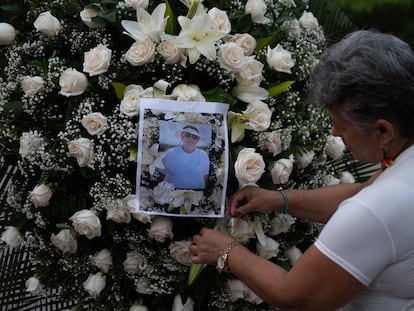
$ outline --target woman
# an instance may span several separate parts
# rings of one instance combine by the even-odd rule
[[[249,286],[263,300],[284,310],[399,310],[414,297],[414,90],[414,54],[406,43],[391,35],[368,31],[356,31],[326,51],[312,73],[309,85],[309,99],[328,111],[332,124],[332,134],[341,137],[355,158],[360,161],[383,164],[382,170],[376,174],[365,184],[345,184],[310,190],[287,190],[284,194],[287,200],[290,214],[306,219],[326,223],[316,242],[304,253],[289,271],[257,256],[241,245],[233,242],[233,238],[220,232],[204,228],[199,235],[194,236],[191,247],[193,263],[205,263],[215,265],[219,256],[218,264],[229,268],[234,275]],[[283,211],[285,207],[284,198],[279,191],[272,191],[254,187],[246,187],[234,195],[230,203],[230,214],[235,217],[241,217],[251,212]]]

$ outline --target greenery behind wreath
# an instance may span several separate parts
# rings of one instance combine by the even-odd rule
[[[127,310],[126,301],[116,301],[116,294],[120,289],[133,288],[133,278],[127,278],[121,279],[120,283],[112,282],[113,288],[107,290],[103,296],[96,299],[90,298],[84,291],[75,296],[76,291],[70,292],[72,296],[59,295],[58,291],[61,284],[66,284],[68,280],[52,279],[57,277],[42,266],[42,262],[36,262],[30,256],[33,249],[23,247],[13,249],[3,246],[0,252],[0,310],[61,310],[73,307],[81,310],[91,305],[90,309]],[[18,170],[20,165],[16,145],[12,145],[5,135],[7,124],[1,124],[0,149],[1,160],[0,165],[0,231],[11,225],[22,228],[28,225],[21,212],[17,213],[10,208],[6,193],[7,187],[11,184],[13,176],[19,176]],[[195,310],[206,310],[207,306],[212,310],[220,309],[220,303],[226,304],[226,300],[216,293],[218,301],[215,305],[209,302],[209,290],[210,284],[214,284],[214,291],[220,290],[221,281],[213,269],[202,271],[197,280],[190,286],[185,285],[189,268],[175,266],[170,269],[179,273],[169,282],[177,284],[176,291],[181,293],[183,300],[186,295],[195,297]],[[327,45],[334,43],[346,33],[354,29],[354,25],[350,21],[330,0],[310,0],[308,10],[313,13],[323,28]],[[2,1],[0,8],[0,22],[6,22],[16,25],[16,29],[25,29],[32,26],[26,23],[27,12],[34,14],[36,7],[41,1],[19,1]],[[372,165],[354,162],[348,153],[337,159],[325,158],[323,165],[328,170],[332,172],[350,172],[358,182],[364,180],[372,173]],[[147,305],[150,310],[171,310],[170,306],[174,298],[170,292],[138,295],[135,291],[133,295],[136,299],[128,303]],[[311,243],[314,236],[305,237],[301,235],[315,225],[297,222],[296,227],[289,232],[282,234],[278,240],[282,247],[287,247],[292,241],[303,250]],[[229,87],[222,84],[219,88],[215,88],[213,93],[205,91],[203,94],[211,101],[223,101],[231,104],[230,110],[242,114],[244,105],[229,95]],[[26,292],[25,281],[37,273],[42,281],[51,281],[53,290],[38,296]],[[237,153],[244,147],[255,148],[258,142],[257,135],[247,129],[245,139],[231,144],[232,165],[237,157]],[[106,235],[119,238],[120,232],[124,234],[132,233],[117,223],[110,220],[104,220],[103,230]],[[119,82],[129,81],[137,84],[143,76],[151,76],[150,67],[137,67],[135,74],[130,72],[128,76],[117,76]],[[12,95],[3,107],[3,115],[2,120],[6,120],[5,112],[12,112],[18,115],[22,113],[21,108],[22,102]],[[231,306],[236,310],[264,310],[268,307],[252,302],[238,301]],[[12,54],[7,54],[7,47],[0,46],[0,83],[5,83],[5,74],[4,70],[7,65],[6,54],[9,58]],[[305,187],[313,184],[304,177],[297,173],[284,187]],[[96,22],[106,23],[112,26],[117,25],[117,32],[121,32],[117,12],[109,10],[102,20]],[[75,196],[62,199],[62,209],[72,209],[77,204],[81,204],[87,198],[80,198]],[[245,30],[242,23],[232,24],[242,32],[256,29],[252,25],[249,16],[244,16],[240,21],[248,23]],[[77,8],[81,1],[63,0],[59,2],[67,5],[68,10],[73,10],[74,19],[78,17]],[[90,1],[105,8],[120,9],[116,5],[118,1],[107,0]],[[122,93],[127,83],[122,87],[118,84],[114,84],[115,91],[111,100],[117,103],[122,99]],[[30,128],[30,119],[20,119],[21,123],[14,123],[15,128],[8,129],[23,131]],[[78,180],[73,179],[69,176],[56,174],[55,178],[66,178],[68,189],[77,186]],[[230,173],[229,194],[237,190],[237,181],[232,170]],[[59,218],[59,211],[51,211],[60,222],[55,224],[58,228],[67,228],[71,223]],[[258,182],[262,187],[275,188],[268,174]],[[286,77],[280,74],[270,74],[265,78],[280,81],[292,79],[294,75]],[[95,178],[94,171],[82,170],[83,178],[80,182]],[[211,221],[200,220],[198,224],[191,224],[189,229],[195,230],[202,225],[214,225]],[[229,9],[229,1],[212,1],[218,8]],[[112,278],[116,278],[122,263],[114,255],[114,265],[118,271],[113,272]],[[92,89],[102,87],[104,83],[96,78],[91,78]],[[299,155],[301,146],[292,146],[290,150],[286,150],[281,155],[288,157],[290,152],[296,151]],[[171,1],[170,13],[178,14],[175,8],[183,5],[179,2]],[[124,48],[133,42],[128,36],[124,35],[120,39]],[[133,20],[135,15],[127,12],[124,6],[122,10],[123,19]],[[83,237],[78,236],[79,240],[85,242],[82,247],[93,249],[93,245]],[[264,159],[267,165],[277,159],[264,152]],[[279,257],[274,260],[289,268],[289,263],[284,259]],[[76,107],[79,103],[69,98],[66,105]],[[302,92],[304,81],[297,82],[298,93]],[[33,68],[44,65],[33,60],[30,64]],[[272,112],[290,108],[281,104],[282,108],[273,107]],[[121,241],[120,246],[126,248],[135,241],[129,241],[129,245]],[[185,232],[175,232],[177,239],[181,236],[185,237]],[[265,81],[267,88],[271,89],[273,81]],[[76,276],[65,275],[79,283],[85,280],[75,280]],[[34,170],[33,175],[46,176],[39,172]],[[133,147],[127,146],[127,151],[133,153]],[[321,121],[320,126],[326,127],[327,123]],[[79,266],[86,266],[85,262],[79,262]],[[142,240],[144,246],[151,242]],[[67,115],[63,119],[70,120],[71,116]],[[233,22],[241,16],[233,16]],[[320,138],[316,142],[322,143],[324,139]],[[181,226],[185,226],[189,224],[182,221]],[[141,68],[148,71],[140,74]],[[59,256],[59,252],[55,252],[52,256]],[[299,8],[295,15],[300,17]],[[161,261],[164,254],[158,254]],[[55,97],[54,101],[59,101],[59,97]],[[99,241],[103,246],[106,241]],[[56,52],[64,54],[64,50]],[[142,234],[147,231],[140,229]],[[101,200],[95,197],[95,202]],[[82,60],[75,60],[80,64]],[[231,79],[231,75],[224,78]],[[314,169],[321,170],[321,166]],[[172,264],[165,261],[165,265]],[[106,282],[109,283],[110,274]],[[176,220],[179,225],[181,220]],[[82,271],[77,271],[82,275]]]

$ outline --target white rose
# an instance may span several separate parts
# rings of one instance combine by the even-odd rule
[[[99,74],[107,72],[110,65],[112,50],[101,44],[89,51],[84,53],[83,71],[87,73],[91,76],[99,75]]]
[[[268,49],[266,57],[267,63],[269,64],[270,68],[280,72],[291,73],[291,69],[294,65],[294,61],[293,61],[291,53],[283,48],[279,43],[275,48],[271,49],[268,45]]]
[[[222,32],[227,34],[230,33],[231,29],[231,24],[229,20],[228,16],[226,12],[215,7],[214,7],[208,11],[208,16],[209,14],[212,24],[213,28],[214,28]]]
[[[32,294],[33,295],[40,295],[42,292],[43,291],[43,287],[38,278],[34,277],[30,277],[25,283],[26,291]]]
[[[264,134],[264,138],[262,142],[263,145],[266,150],[270,152],[275,156],[283,151],[281,137],[281,132],[279,131],[271,131],[273,132],[268,132]]]
[[[147,223],[151,223],[152,219],[155,216],[153,215],[141,212],[137,212],[135,211],[136,207],[136,195],[130,194],[123,198],[124,205],[125,204],[129,208],[134,219],[135,219],[145,224]],[[149,189],[145,187],[145,191],[152,193]],[[142,194],[141,192],[141,197],[139,198],[142,198]],[[140,191],[143,192],[143,190]]]
[[[75,157],[77,160],[79,166],[81,167],[92,166],[93,156],[94,158],[93,144],[92,140],[85,138],[78,138],[78,139],[68,142],[68,147],[69,155]]]
[[[12,226],[6,226],[1,236],[1,240],[6,243],[9,247],[15,248],[19,247],[22,243],[23,242],[23,238],[22,236],[16,227]]]
[[[235,301],[242,299],[258,304],[260,304],[262,301],[254,292],[249,289],[245,283],[237,279],[232,279],[227,281],[226,287],[228,292],[230,296],[230,301],[234,302]]]
[[[341,157],[343,154],[345,150],[345,145],[343,142],[342,138],[338,136],[328,135],[327,138],[326,143],[324,148],[327,155],[331,157],[331,158],[335,160]]]
[[[264,65],[253,57],[245,57],[243,66],[241,67],[240,71],[236,73],[236,80],[239,84],[246,85],[254,85],[259,86],[261,82],[263,79],[263,71]]]
[[[326,185],[335,185],[340,184],[340,179],[337,178],[331,175],[328,175],[324,177],[323,182]]]
[[[231,37],[230,42],[233,42],[240,46],[243,50],[246,56],[250,56],[254,51],[257,45],[256,39],[251,35],[247,33],[242,33],[244,34],[236,34]]]
[[[149,310],[146,306],[138,305],[134,305],[130,307],[129,310],[130,311],[149,311]]]
[[[113,264],[113,261],[111,252],[107,249],[102,249],[94,254],[90,259],[93,265],[94,265],[100,269],[104,272],[107,273],[111,268]]]
[[[24,92],[26,96],[30,96],[34,95],[44,88],[45,83],[42,77],[38,76],[32,76],[34,77],[26,76],[25,76],[21,82],[21,85]]]
[[[105,25],[98,24],[93,22],[92,19],[94,17],[102,16],[100,9],[96,8],[85,8],[80,12],[80,16],[83,23],[84,23],[90,28],[94,29],[103,27]]]
[[[69,253],[73,254],[76,253],[77,249],[77,241],[72,235],[70,231],[70,229],[62,229],[57,235],[53,234],[52,234],[50,239],[52,244],[55,246],[64,253]]]
[[[248,0],[246,4],[245,5],[245,13],[247,14],[251,14],[252,21],[255,23],[265,24],[270,22],[270,18],[269,20],[265,15],[267,8],[266,2],[263,0]]]
[[[302,30],[301,29],[299,21],[296,19],[292,19],[294,20],[290,20],[283,22],[283,24],[281,26],[281,30],[288,34],[289,38],[290,37],[296,38],[300,36]]]
[[[311,151],[309,151],[305,153],[298,156],[297,157],[295,163],[296,164],[298,168],[302,169],[306,167],[313,161],[315,154],[315,152]]]
[[[91,297],[96,298],[106,286],[106,282],[104,276],[103,278],[102,273],[99,272],[95,274],[89,274],[88,278],[87,279],[83,284],[84,290],[88,292]]]
[[[204,102],[206,101],[204,97],[201,93],[200,89],[197,85],[191,84],[178,84],[173,90],[171,95],[175,96],[177,101],[189,101]]]
[[[269,230],[269,234],[273,236],[277,235],[281,233],[285,233],[289,231],[290,227],[295,223],[296,220],[297,219],[289,215],[280,213],[279,215],[272,220],[271,229]]]
[[[37,18],[34,23],[34,27],[39,31],[43,33],[49,37],[56,37],[59,32],[61,28],[61,25],[58,19],[51,14],[49,10],[45,12],[41,13]]]
[[[173,226],[172,221],[168,218],[160,216],[155,216],[157,217],[154,217],[150,226],[150,229],[148,229],[148,235],[149,237],[154,239],[159,242],[164,242],[166,238],[168,238],[173,239],[172,224]]]
[[[246,109],[243,113],[248,116],[248,120],[247,124],[249,128],[255,131],[263,131],[269,128],[271,120],[272,113],[267,104],[261,101],[257,100],[249,103]]]
[[[0,45],[8,45],[12,44],[15,39],[16,35],[16,31],[15,28],[11,25],[7,23],[0,23]]]
[[[166,64],[175,64],[181,61],[184,56],[183,53],[182,49],[177,47],[173,42],[169,41],[163,41],[157,46],[157,50],[163,58]]]
[[[151,223],[152,221],[153,215],[141,212],[133,212],[131,213],[133,217],[133,218],[141,222],[142,223],[146,224],[147,223]]]
[[[126,258],[123,263],[124,270],[126,273],[135,274],[140,274],[146,267],[145,261],[144,258],[139,252],[135,251],[131,251],[126,254]]]
[[[129,6],[136,10],[139,8],[147,9],[149,2],[149,0],[125,0],[125,3]]]
[[[255,152],[255,149],[251,148],[245,148],[240,151],[234,164],[235,172],[236,177],[242,187],[249,184],[255,184],[261,177],[265,170],[265,164],[263,158],[261,154]]]
[[[294,265],[297,260],[301,257],[302,253],[302,251],[298,248],[295,246],[293,246],[285,250],[284,254],[289,260],[292,266],[293,265]]]
[[[101,223],[99,218],[91,210],[84,209],[77,212],[68,219],[73,222],[73,226],[76,231],[82,235],[85,235],[88,239],[92,239],[92,238],[101,236]]]
[[[125,58],[131,65],[136,66],[141,66],[145,64],[149,63],[153,61],[155,57],[155,46],[153,42],[150,38],[146,36],[142,36],[141,38],[137,39],[126,53]]]
[[[131,211],[128,205],[124,204],[123,200],[117,199],[116,202],[115,202],[110,205],[106,207],[107,211],[107,215],[106,220],[111,220],[117,223],[130,223],[131,219]]]
[[[243,49],[237,44],[232,42],[228,42],[220,46],[217,56],[220,67],[225,69],[232,73],[236,73],[239,72],[244,64],[245,58]]]
[[[53,193],[51,189],[48,185],[44,184],[41,184],[41,185],[34,186],[36,187],[29,193],[28,199],[33,203],[35,207],[43,207],[48,205]]]
[[[226,286],[228,292],[230,296],[230,301],[232,301],[233,302],[238,300],[239,299],[243,299],[245,290],[246,290],[247,286],[241,281],[237,279],[231,279],[227,281]]]
[[[151,289],[151,280],[146,277],[140,277],[138,280],[138,282],[135,282],[135,290],[139,293],[144,295],[148,295],[153,293],[153,289]]]
[[[319,26],[318,20],[314,17],[313,13],[311,12],[304,11],[302,15],[299,19],[299,23],[305,28],[313,30],[317,30]]]
[[[265,237],[265,242],[267,243],[263,246],[258,240],[256,243],[256,251],[259,256],[266,259],[269,259],[278,255],[279,251],[279,243],[277,242],[273,239],[269,237]]]
[[[283,184],[287,182],[288,181],[293,169],[294,159],[292,155],[288,158],[290,159],[284,158],[280,159],[274,163],[274,165],[270,172],[271,174],[272,180],[274,184]]]
[[[76,70],[72,68],[69,68],[64,71],[60,77],[59,82],[61,89],[59,93],[60,94],[67,97],[72,96],[76,96],[84,93],[88,85],[88,81],[85,74]]]
[[[131,84],[126,87],[124,91],[124,96],[120,104],[120,112],[130,117],[136,116],[139,114],[140,106],[140,101],[141,97],[152,97],[153,92],[153,88],[148,88],[144,90],[140,85]]]
[[[170,255],[176,260],[180,263],[184,265],[189,266],[192,264],[191,258],[192,254],[189,248],[189,247],[192,242],[190,241],[175,241],[177,242],[172,242],[169,247]]]
[[[90,135],[99,135],[103,133],[107,130],[108,127],[107,118],[100,113],[98,112],[94,112],[96,113],[91,113],[83,117],[81,121],[82,126],[87,130]]]
[[[234,219],[233,226],[231,229],[231,234],[234,239],[241,243],[245,243],[252,238],[255,237],[255,232],[252,225],[243,219],[237,218],[238,219]]]
[[[257,305],[262,303],[264,301],[255,294],[248,286],[244,294],[244,299],[249,302]]]
[[[172,311],[192,311],[194,307],[194,301],[190,298],[192,297],[187,297],[187,299],[185,303],[183,305],[182,299],[180,295],[176,295],[178,296],[175,296],[172,308]]]
[[[340,178],[340,183],[353,183],[355,182],[355,178],[353,176],[350,172],[344,171],[346,172],[342,172]]]

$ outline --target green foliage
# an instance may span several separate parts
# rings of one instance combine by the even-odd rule
[[[377,6],[379,8],[395,5],[408,5],[412,4],[412,0],[336,0],[337,4],[342,8],[353,11],[357,13],[367,13],[371,12],[374,6]]]
[[[336,5],[335,1],[329,0],[310,0],[309,7],[310,5],[310,9],[317,18],[321,25],[323,26],[328,43],[331,44],[335,42],[340,40],[346,33],[356,30],[356,26],[342,10]]]

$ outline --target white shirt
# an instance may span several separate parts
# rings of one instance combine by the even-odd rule
[[[411,146],[397,157],[393,165],[386,169],[371,186],[367,187],[354,196],[342,202],[336,212],[325,226],[314,245],[325,255],[343,268],[367,287],[352,302],[340,310],[381,310],[388,311],[399,310],[414,297],[414,146]]]

